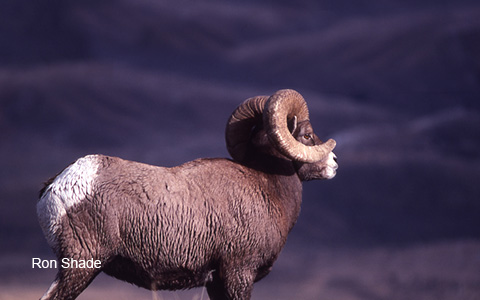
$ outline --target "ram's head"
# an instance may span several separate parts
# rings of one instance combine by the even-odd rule
[[[270,154],[277,155],[292,161],[301,180],[330,179],[335,176],[337,167],[336,158],[332,151],[336,144],[332,138],[323,143],[313,131],[309,118],[309,114],[306,102],[300,94],[293,90],[281,90],[270,96],[261,96],[248,99],[241,104],[232,114],[227,124],[226,133],[227,149],[234,160],[243,163],[255,159],[252,155],[255,151],[270,152]]]

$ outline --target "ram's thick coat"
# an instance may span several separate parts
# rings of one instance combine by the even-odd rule
[[[313,148],[315,153],[299,154],[292,159],[291,149],[283,149],[273,145],[283,143],[284,136],[272,139],[269,126],[263,124],[269,109],[266,101],[279,95],[280,99],[299,96],[295,91],[283,90],[270,97],[251,98],[234,111],[227,127],[227,146],[234,159],[198,159],[173,168],[159,167],[102,155],[89,155],[79,159],[51,180],[42,191],[37,208],[40,224],[50,245],[59,259],[65,258],[101,260],[101,267],[90,269],[60,268],[56,279],[42,299],[75,299],[101,271],[115,277],[148,289],[180,289],[205,286],[211,299],[249,299],[254,282],[267,275],[285,243],[288,234],[295,223],[300,210],[302,187],[301,180],[333,178],[337,166],[332,151],[334,144],[332,140],[322,145],[313,132],[307,116],[297,120],[299,112],[285,113],[285,126],[289,126],[288,135],[309,152]],[[244,120],[250,122],[247,129],[236,126]],[[246,136],[241,130],[253,132]]]

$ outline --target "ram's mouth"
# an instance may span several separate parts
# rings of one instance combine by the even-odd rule
[[[337,156],[332,152],[330,152],[328,156],[326,167],[322,170],[322,177],[326,179],[330,179],[334,178],[336,174],[336,170],[338,169]]]

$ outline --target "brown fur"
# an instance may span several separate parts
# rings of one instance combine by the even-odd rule
[[[75,299],[101,271],[115,277],[148,289],[181,289],[205,286],[211,299],[249,299],[255,282],[267,275],[285,243],[288,235],[299,215],[303,180],[320,179],[325,162],[314,164],[292,162],[269,148],[267,139],[259,137],[251,148],[245,164],[226,159],[198,159],[173,168],[163,168],[106,156],[96,156],[99,166],[92,191],[79,203],[68,209],[59,224],[61,231],[52,233],[50,228],[43,228],[46,233],[54,234],[56,238],[53,248],[59,260],[65,257],[77,259],[96,259],[101,261],[102,269],[59,269],[56,280],[43,299]],[[294,133],[298,141],[311,127],[308,122],[298,126]],[[313,136],[305,144],[319,142],[318,137]],[[40,201],[54,201],[46,196]],[[257,135],[264,134],[262,130],[257,130]]]

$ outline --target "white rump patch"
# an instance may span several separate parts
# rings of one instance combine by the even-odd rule
[[[82,202],[87,196],[92,194],[94,183],[100,163],[100,157],[97,155],[90,155],[79,159],[74,163],[68,167],[56,177],[52,184],[48,186],[37,205],[37,213],[39,218],[40,224],[49,243],[53,247],[55,243],[55,234],[59,229],[61,219],[69,208]]]

